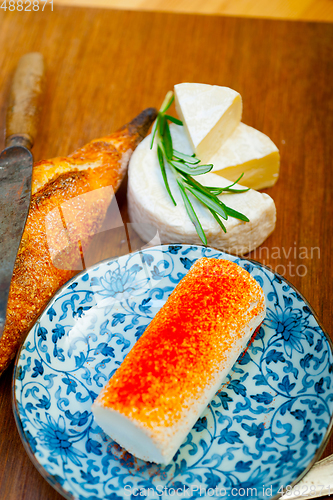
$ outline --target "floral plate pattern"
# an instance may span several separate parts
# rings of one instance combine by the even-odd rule
[[[281,494],[281,486],[290,485],[302,476],[319,456],[327,441],[332,425],[333,403],[333,365],[332,342],[320,326],[312,310],[299,293],[285,280],[258,263],[235,257],[207,247],[180,245],[162,245],[104,262],[77,275],[56,294],[27,337],[17,358],[14,374],[14,412],[21,437],[31,459],[41,473],[65,498],[83,500],[117,500],[141,497],[165,499],[175,495],[184,498],[253,498],[267,499]],[[169,465],[161,466],[136,459],[108,437],[95,423],[90,409],[93,401],[105,383],[115,371],[180,280],[195,261],[202,256],[232,260],[250,272],[263,288],[266,296],[267,314],[263,324],[235,365],[213,400],[187,437]]]

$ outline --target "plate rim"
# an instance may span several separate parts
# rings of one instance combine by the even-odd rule
[[[67,500],[80,500],[69,492],[64,490],[60,483],[54,481],[53,477],[37,459],[34,454],[29,443],[24,437],[24,431],[21,422],[15,392],[15,383],[18,364],[25,341],[46,310],[70,284],[98,266],[131,256],[153,250],[164,248],[168,249],[171,246],[177,246],[181,245],[182,248],[191,248],[212,250],[250,263],[265,269],[270,272],[288,285],[298,294],[309,309],[323,332],[330,347],[332,356],[333,356],[333,340],[324,327],[316,312],[308,301],[298,289],[286,278],[273,270],[268,266],[253,259],[231,254],[225,251],[208,246],[177,243],[166,243],[158,245],[144,248],[139,250],[115,257],[104,259],[83,270],[76,274],[60,287],[45,306],[43,310],[25,336],[15,358],[12,380],[11,394],[12,398],[12,408],[17,429],[22,443],[29,458],[37,470],[46,481],[59,493]],[[325,449],[333,432],[333,411],[330,418],[324,437],[312,459],[302,472],[289,484],[292,488],[301,481],[314,465],[319,460]],[[282,494],[278,493],[267,500],[277,500],[282,497]],[[201,496],[198,498],[206,498]]]

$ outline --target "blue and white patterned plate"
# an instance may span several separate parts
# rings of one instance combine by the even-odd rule
[[[118,500],[145,496],[149,498],[168,498],[175,495],[185,498],[255,497],[265,500],[281,494],[281,486],[290,484],[303,475],[319,456],[327,441],[332,424],[333,402],[333,366],[332,343],[319,325],[314,313],[299,293],[285,280],[259,264],[232,256],[206,247],[182,245],[156,247],[101,263],[75,277],[57,293],[28,335],[17,359],[14,375],[14,411],[20,435],[32,461],[52,486],[68,499],[93,500]],[[264,289],[267,300],[267,317],[246,351],[235,365],[217,394],[184,442],[169,465],[161,466],[136,459],[104,434],[95,423],[90,410],[92,403],[104,384],[112,375],[181,278],[185,275],[195,260],[202,256],[228,259],[236,262],[250,272]]]

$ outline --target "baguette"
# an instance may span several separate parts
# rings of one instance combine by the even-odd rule
[[[27,220],[14,268],[7,308],[6,325],[0,344],[0,374],[7,368],[20,346],[23,339],[56,291],[77,273],[77,261],[81,256],[79,251],[73,251],[79,238],[82,247],[86,247],[94,234],[98,231],[102,224],[111,200],[110,193],[115,193],[125,175],[131,154],[147,133],[151,124],[156,116],[156,109],[148,108],[132,121],[113,134],[93,141],[68,156],[38,162],[34,165],[32,183],[32,197]],[[64,236],[64,227],[59,218],[60,207],[67,207],[66,225],[72,244]],[[56,255],[61,255],[61,265],[57,265]]]

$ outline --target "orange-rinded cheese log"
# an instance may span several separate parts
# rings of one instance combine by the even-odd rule
[[[265,297],[262,289],[249,273],[233,262],[226,260],[201,258],[197,261],[171,294],[164,306],[156,315],[117,371],[99,394],[92,407],[96,421],[108,435],[131,453],[144,460],[168,464],[193,426],[213,397],[247,343],[252,333],[265,318]]]

